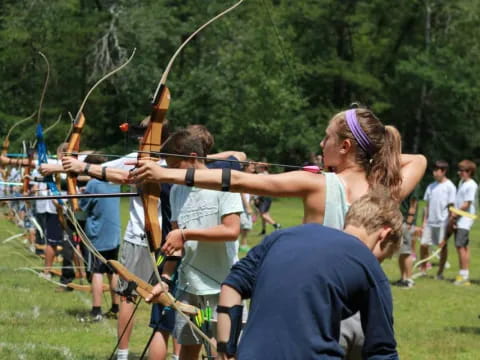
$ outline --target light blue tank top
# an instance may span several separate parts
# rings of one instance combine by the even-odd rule
[[[340,178],[335,173],[328,172],[324,173],[326,184],[326,190],[325,211],[323,225],[326,226],[342,230],[344,225],[345,216],[348,210],[349,206],[346,199],[346,193],[344,185]]]

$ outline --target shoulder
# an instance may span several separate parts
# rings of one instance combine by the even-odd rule
[[[449,179],[448,179],[446,183],[446,184],[448,187],[456,189],[456,187],[453,182]]]

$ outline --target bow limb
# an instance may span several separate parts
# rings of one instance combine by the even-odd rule
[[[70,156],[74,153],[78,153],[80,146],[80,140],[81,134],[86,122],[84,115],[80,112],[76,120],[73,125],[72,131],[70,137],[66,150],[66,154]],[[72,173],[67,173],[67,191],[69,195],[75,195],[77,192],[77,178],[76,174]],[[71,204],[74,211],[79,211],[79,206],[78,199],[71,199]]]
[[[36,112],[36,111],[31,114],[31,115],[16,122],[11,126],[3,142],[1,151],[1,155],[2,157],[6,157],[8,153],[8,149],[10,144],[9,139],[10,136],[13,130],[18,126],[30,120],[35,116]],[[3,166],[2,168],[2,174],[4,178],[6,177],[5,170]]]
[[[151,156],[151,152],[155,152],[160,151],[162,144],[162,130],[170,102],[170,93],[166,83],[169,73],[176,58],[187,44],[192,39],[201,31],[209,25],[241,4],[245,0],[240,0],[230,7],[209,20],[197,29],[183,42],[170,59],[161,78],[153,97],[149,124],[140,145],[140,150],[138,156],[139,160]],[[150,248],[152,265],[157,279],[163,288],[164,294],[168,294],[163,285],[156,263],[155,254],[160,249],[162,231],[158,219],[158,202],[160,198],[160,188],[159,184],[145,183],[142,189],[142,201],[144,209],[145,223],[145,232]],[[216,345],[199,329],[192,322],[189,317],[182,312],[175,302],[172,302],[170,306],[180,314],[189,324],[194,331],[205,340],[216,350]],[[155,158],[151,160],[159,160]]]
[[[128,271],[127,268],[117,261],[113,260],[108,260],[108,264],[112,266],[117,274],[123,279],[128,282],[134,282],[136,286],[135,291],[144,299],[151,295],[153,286],[135,275]],[[153,303],[159,303],[166,307],[170,307],[174,305],[178,307],[182,312],[188,315],[196,315],[199,310],[194,306],[187,304],[182,303],[176,300],[170,293],[166,292],[162,292],[161,294],[153,298]]]
[[[83,114],[83,109],[89,97],[95,89],[103,82],[130,63],[134,56],[137,49],[134,49],[131,55],[127,60],[127,61],[98,80],[90,89],[87,93],[80,106],[74,121],[71,134],[68,143],[65,155],[72,156],[72,153],[78,153],[80,146],[80,139],[81,133],[85,125],[85,118]],[[67,188],[68,194],[73,195],[77,194],[77,184],[76,175],[72,173],[67,173]],[[78,211],[79,207],[78,200],[72,198],[71,203],[74,211]]]
[[[45,62],[47,68],[46,75],[39,103],[39,107],[37,113],[37,127],[40,127],[40,133],[41,131],[41,117],[42,109],[49,80],[50,74],[50,66],[49,62],[47,58],[43,53],[39,51],[39,55],[42,57]],[[23,188],[23,193],[26,194],[29,192],[30,179],[31,167],[33,159],[35,144],[36,146],[36,140],[28,151],[28,166],[24,169]]]

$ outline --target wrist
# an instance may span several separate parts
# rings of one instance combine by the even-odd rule
[[[182,229],[180,229],[183,243],[184,243],[188,240],[186,232],[186,230]]]
[[[89,175],[89,171],[91,164],[89,163],[87,163],[84,168],[83,170],[83,174],[88,175]]]

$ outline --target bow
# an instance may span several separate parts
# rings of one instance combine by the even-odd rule
[[[131,55],[127,60],[127,61],[115,69],[105,75],[96,82],[88,92],[83,100],[79,109],[74,119],[71,133],[68,142],[67,148],[64,155],[74,156],[78,153],[80,145],[80,137],[86,121],[83,113],[83,109],[89,97],[94,89],[104,81],[125,67],[134,57],[136,49],[134,49]],[[68,194],[72,195],[76,194],[77,182],[76,175],[72,173],[67,173],[67,190]],[[73,211],[79,211],[78,199],[72,199],[71,202]]]
[[[158,152],[161,150],[162,130],[170,102],[170,92],[166,84],[167,79],[172,66],[176,58],[187,44],[201,31],[213,22],[239,6],[245,0],[240,0],[232,6],[218,14],[195,30],[179,47],[170,59],[162,75],[152,100],[152,108],[150,116],[150,120],[141,142],[137,159],[141,160],[148,157],[156,162],[160,159],[151,157],[152,152]],[[155,253],[160,249],[162,232],[161,227],[158,221],[158,204],[161,189],[159,184],[149,183],[145,183],[142,187],[142,192],[141,196],[144,210],[145,224],[145,232],[148,242],[151,254],[151,259],[155,275],[159,284],[163,284],[156,264]],[[188,322],[193,330],[214,348],[217,346],[198,328],[193,323],[177,306],[174,301],[170,306]],[[169,293],[164,290],[164,294]]]
[[[25,122],[31,119],[35,116],[36,112],[34,112],[29,116],[14,123],[8,131],[3,143],[1,152],[1,156],[3,157],[7,156],[8,150],[10,143],[9,138],[12,132],[16,127]],[[2,173],[4,178],[5,178],[5,169],[2,169]]]

